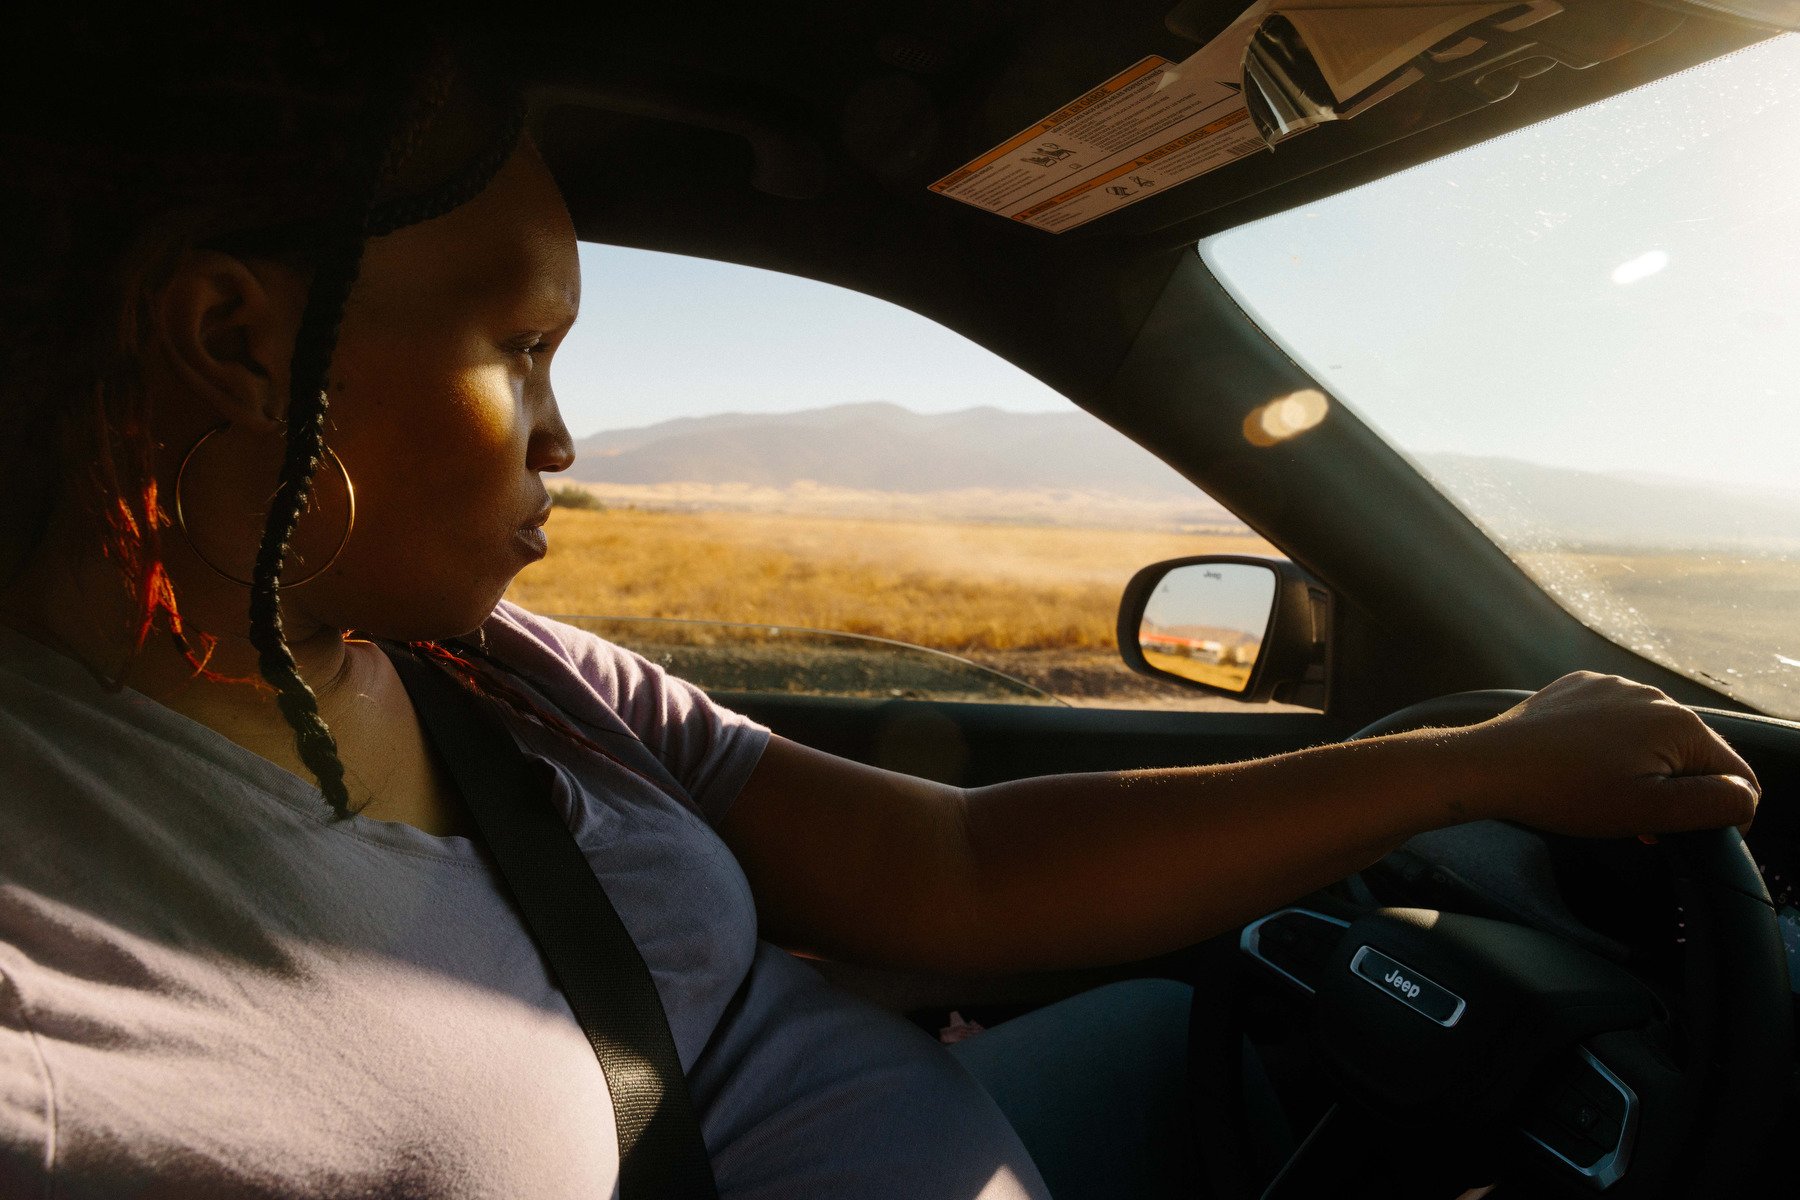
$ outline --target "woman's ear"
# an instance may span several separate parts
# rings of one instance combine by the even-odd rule
[[[271,432],[282,423],[287,408],[289,367],[306,295],[306,282],[296,270],[268,260],[247,260],[213,250],[190,250],[159,297],[161,339],[170,380],[216,414],[217,419],[252,432]]]

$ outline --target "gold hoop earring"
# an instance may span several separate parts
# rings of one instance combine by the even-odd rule
[[[244,587],[253,587],[253,581],[232,574],[210,560],[189,531],[183,505],[182,486],[191,462],[204,444],[213,436],[229,427],[229,423],[222,423],[203,434],[187,451],[178,468],[173,489],[176,526],[189,546],[202,563],[222,578]],[[335,452],[326,445],[324,452],[343,479],[347,495],[348,519],[344,533],[330,558],[319,567],[298,580],[281,582],[283,589],[297,588],[315,579],[331,568],[342,554],[350,539],[356,520],[356,502],[354,485],[345,466]]]

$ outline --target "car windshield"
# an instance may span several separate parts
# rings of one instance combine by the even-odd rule
[[[1571,613],[1616,642],[1771,714],[1800,718],[1800,153],[1800,37],[1785,36],[1376,183],[1206,239],[1199,251],[1249,315],[1335,397],[1385,437]]]

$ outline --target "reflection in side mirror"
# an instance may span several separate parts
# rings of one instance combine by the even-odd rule
[[[1325,587],[1296,564],[1282,559],[1231,555],[1189,557],[1157,563],[1140,570],[1127,585],[1120,606],[1117,631],[1120,654],[1134,671],[1249,702],[1271,701],[1323,709],[1327,701],[1331,596]]]
[[[1273,614],[1278,580],[1273,568],[1249,563],[1217,562],[1174,567],[1165,573],[1148,596],[1138,628],[1138,645],[1146,663],[1157,670],[1222,691],[1238,694],[1246,693]]]

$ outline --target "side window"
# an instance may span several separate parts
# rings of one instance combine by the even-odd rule
[[[826,284],[710,261],[583,244],[583,315],[553,359],[555,390],[579,452],[573,469],[550,482],[558,505],[549,526],[550,554],[517,579],[508,598],[642,652],[705,687],[724,690],[1164,708],[1236,708],[1238,703],[1147,678],[1126,668],[1114,643],[1117,608],[1124,584],[1140,566],[1179,555],[1277,553],[1229,513],[1143,449],[996,356],[910,311]]]

